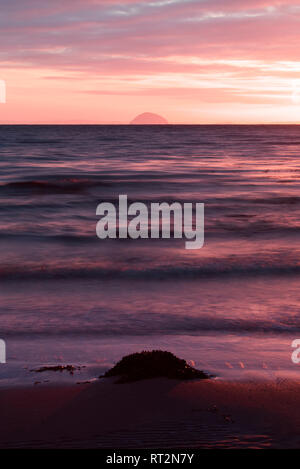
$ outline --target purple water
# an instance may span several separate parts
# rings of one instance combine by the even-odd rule
[[[147,348],[166,348],[220,376],[241,377],[252,373],[298,375],[298,367],[291,362],[291,341],[300,337],[299,293],[300,252],[299,248],[300,208],[299,182],[300,174],[300,126],[0,126],[0,214],[0,287],[1,291],[0,336],[7,344],[7,365],[0,365],[0,384],[24,383],[37,377],[27,370],[41,364],[69,363],[87,365],[74,379],[96,376],[126,353]],[[99,240],[95,234],[97,205],[104,201],[117,202],[119,194],[127,194],[130,201],[205,202],[205,245],[201,250],[185,251],[183,240]]]

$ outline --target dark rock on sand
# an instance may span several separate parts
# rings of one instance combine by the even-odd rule
[[[124,357],[111,369],[105,373],[104,377],[119,377],[117,383],[123,383],[137,381],[145,379],[160,377],[166,377],[170,379],[188,380],[197,379],[207,379],[211,377],[204,372],[196,369],[187,364],[185,360],[178,358],[170,352],[157,350],[151,351],[144,351],[140,353],[135,353]]]

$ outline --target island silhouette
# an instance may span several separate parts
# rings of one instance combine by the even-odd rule
[[[168,121],[163,117],[157,114],[148,112],[147,112],[140,114],[133,119],[130,123],[130,124],[135,125],[151,125],[155,124],[157,125],[164,124],[168,124]]]

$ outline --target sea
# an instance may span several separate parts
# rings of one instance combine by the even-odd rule
[[[169,350],[198,368],[212,373],[216,379],[244,380],[261,379],[282,380],[300,376],[300,365],[292,362],[292,342],[300,337],[300,126],[288,125],[77,125],[1,125],[0,132],[0,337],[6,343],[6,364],[0,364],[0,386],[17,386],[37,383],[74,382],[96,379],[126,354],[153,349]],[[96,235],[97,205],[102,202],[118,203],[119,194],[127,194],[129,202],[205,203],[205,240],[202,249],[186,250],[183,239],[99,239]],[[72,365],[79,368],[73,374],[52,372],[34,373],[40,366]]]

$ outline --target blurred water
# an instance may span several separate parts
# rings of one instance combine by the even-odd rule
[[[0,126],[0,279],[1,283],[0,336],[10,342],[19,363],[40,363],[44,342],[50,348],[67,341],[76,358],[78,348],[92,340],[108,345],[107,363],[125,351],[124,343],[136,343],[134,338],[144,336],[142,343],[159,347],[160,342],[176,351],[176,340],[182,337],[188,348],[188,338],[212,334],[240,338],[245,334],[254,340],[261,334],[271,340],[278,336],[278,343],[287,343],[284,335],[295,339],[300,332],[299,306],[300,302],[299,286],[300,260],[299,239],[300,213],[299,178],[300,127],[296,126]],[[128,194],[129,201],[205,202],[205,246],[198,251],[186,251],[182,240],[99,240],[95,234],[97,205],[104,201],[117,202],[119,194]],[[24,345],[39,340],[35,361]],[[201,355],[201,346],[194,339],[189,355]],[[239,361],[238,351],[227,346],[231,357]],[[290,350],[288,346],[282,361],[290,360]],[[85,357],[87,365],[93,361],[90,351]]]

